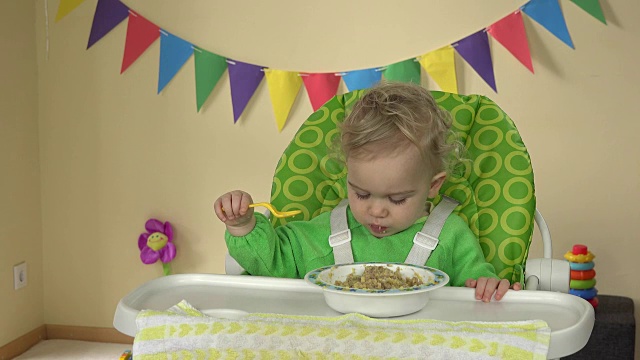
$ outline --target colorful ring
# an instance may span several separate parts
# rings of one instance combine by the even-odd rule
[[[597,294],[597,289],[595,288],[586,289],[586,290],[573,289],[569,288],[569,293],[573,295],[578,296],[586,300],[588,300],[594,298]]]
[[[569,250],[566,254],[565,252],[564,258],[569,261],[572,262],[583,263],[590,262],[596,257],[590,252],[589,251],[586,255],[582,254],[574,254],[570,251]]]
[[[593,288],[596,284],[596,280],[597,279],[594,278],[587,280],[571,280],[570,283],[570,288],[573,289],[583,290]]]
[[[586,280],[593,279],[596,275],[596,273],[594,269],[591,269],[582,271],[576,270],[571,270],[570,273],[570,279],[573,280]]]
[[[570,262],[570,269],[580,271],[589,270],[595,267],[593,262],[578,263],[574,262]]]
[[[586,300],[595,308],[599,305],[599,301],[597,296],[595,297],[594,297],[591,299]]]

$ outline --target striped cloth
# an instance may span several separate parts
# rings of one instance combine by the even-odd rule
[[[348,314],[336,317],[324,317],[269,314],[251,314],[236,320],[216,318],[204,314],[184,301],[166,311],[142,310],[136,320],[138,329],[133,346],[133,360],[187,359],[416,359],[546,359],[550,338],[550,327],[542,320],[510,322],[452,322],[433,320],[408,320],[374,319],[358,314]]]

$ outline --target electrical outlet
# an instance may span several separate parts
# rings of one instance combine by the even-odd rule
[[[14,266],[13,271],[14,269],[14,289],[17,290],[26,286],[27,286],[27,262],[23,262],[19,264]]]

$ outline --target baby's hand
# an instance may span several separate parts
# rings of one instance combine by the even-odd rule
[[[489,303],[495,291],[495,298],[497,301],[501,300],[509,288],[510,282],[506,279],[499,280],[494,278],[479,277],[477,280],[471,279],[466,280],[465,285],[466,287],[475,288],[475,298]],[[520,283],[515,283],[512,288],[515,291],[522,289]]]
[[[255,225],[254,209],[248,206],[253,202],[252,198],[248,193],[239,190],[235,190],[221,196],[214,202],[214,210],[218,218],[225,223],[230,234],[237,236],[243,236],[250,232]]]

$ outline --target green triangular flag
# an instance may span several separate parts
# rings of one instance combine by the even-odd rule
[[[603,13],[599,0],[570,0],[594,17],[606,25],[607,23]]]
[[[403,61],[387,66],[383,73],[386,80],[393,81],[407,82],[411,82],[417,84],[421,84],[421,74],[420,63],[411,58],[407,60]]]
[[[227,68],[226,58],[196,47],[194,53],[195,64],[197,111],[199,111],[206,100]]]

